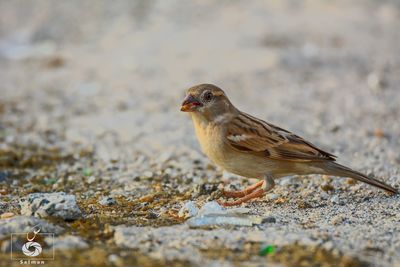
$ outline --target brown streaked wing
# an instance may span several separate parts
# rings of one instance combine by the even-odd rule
[[[272,159],[281,160],[305,162],[308,161],[321,161],[328,160],[333,161],[335,160],[335,156],[318,148],[312,144],[306,141],[302,138],[288,131],[244,113],[241,113],[238,117],[233,120],[228,126],[226,137],[229,144],[234,148],[240,151],[264,156]]]

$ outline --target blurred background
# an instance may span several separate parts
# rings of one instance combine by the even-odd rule
[[[168,161],[170,180],[177,182],[172,187],[181,192],[206,181],[220,181],[220,172],[211,168],[200,170],[209,163],[199,149],[189,117],[179,111],[185,89],[200,83],[212,83],[222,88],[238,108],[296,133],[338,156],[341,162],[369,174],[381,177],[391,184],[399,184],[400,144],[400,2],[393,0],[281,1],[208,1],[158,0],[112,1],[1,0],[0,6],[0,166],[9,169],[9,174],[19,175],[30,182],[13,182],[14,176],[0,175],[0,181],[7,181],[14,186],[2,185],[4,194],[10,194],[10,200],[3,203],[6,210],[18,213],[15,202],[19,195],[35,191],[65,191],[79,196],[81,188],[87,188],[86,199],[96,196],[96,192],[111,188],[114,195],[122,195],[130,200],[147,192],[154,183],[140,180],[163,175]],[[373,240],[394,225],[389,221],[377,232],[356,228],[365,223],[355,218],[352,233],[363,239],[366,231],[373,235],[367,240]],[[310,179],[290,189],[298,195],[307,188],[308,196],[320,186],[322,180]],[[62,164],[57,161],[53,169],[41,169],[51,163],[53,147],[62,152]],[[364,240],[349,244],[348,233],[340,232],[342,243],[357,252]],[[288,214],[278,206],[274,210],[295,225],[302,214]],[[51,177],[56,173],[56,179],[47,184],[34,185],[34,181]],[[385,244],[395,251],[400,245],[398,237],[396,243],[389,238]],[[334,214],[336,207],[326,198],[314,199],[316,203],[326,202]],[[342,180],[334,180],[335,188],[348,188]],[[355,196],[343,189],[338,195],[348,199]],[[75,163],[67,166],[64,158],[71,154]],[[393,252],[385,260],[400,259],[400,254]],[[365,185],[354,185],[354,190],[362,188],[380,194]],[[90,175],[79,175],[89,164],[91,169]],[[287,195],[287,187],[279,187],[278,194]],[[166,205],[160,202],[158,213]],[[293,230],[284,230],[283,237]],[[89,162],[82,159],[90,154]],[[77,153],[86,148],[88,153]],[[67,174],[77,174],[69,179]]]
[[[400,57],[399,53],[400,37],[400,6],[398,1],[261,1],[185,1],[137,1],[0,1],[0,59],[1,99],[21,98],[27,101],[23,108],[27,117],[32,116],[35,126],[56,127],[61,123],[69,123],[77,117],[89,117],[108,113],[113,116],[124,111],[132,112],[132,118],[113,118],[121,123],[116,128],[148,122],[158,131],[169,126],[184,127],[176,124],[183,116],[178,111],[185,88],[200,83],[213,83],[224,89],[238,107],[293,130],[299,130],[314,135],[322,128],[334,128],[340,124],[351,128],[355,119],[359,123],[373,121],[365,130],[386,127],[380,120],[398,114]],[[136,129],[124,129],[130,136]],[[87,120],[79,123],[90,124]]]
[[[384,127],[384,122],[377,121],[398,111],[400,72],[399,39],[399,5],[398,1],[262,1],[188,1],[137,1],[0,1],[0,59],[1,99],[26,99],[26,117],[32,116],[36,126],[58,127],[59,123],[68,123],[76,117],[133,111],[133,119],[121,118],[124,127],[148,121],[158,130],[173,125],[183,116],[177,112],[185,88],[200,83],[213,83],[224,89],[238,107],[294,130],[308,131],[312,135],[319,131],[318,127],[329,128],[344,124],[350,128],[355,119],[360,123],[372,120],[371,128]],[[158,117],[154,122],[151,117]]]

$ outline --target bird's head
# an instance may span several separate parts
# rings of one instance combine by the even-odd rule
[[[213,120],[218,117],[222,116],[235,110],[236,110],[227,97],[223,90],[214,85],[210,84],[202,84],[191,87],[187,90],[186,95],[181,107],[181,111],[186,112],[190,112],[201,115],[208,120]]]

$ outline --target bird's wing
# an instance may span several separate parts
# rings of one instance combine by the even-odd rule
[[[290,132],[244,113],[241,113],[229,123],[226,133],[226,141],[235,149],[243,152],[256,154],[256,155],[268,157],[272,159],[301,162],[335,160],[335,156],[318,148],[312,144],[306,141],[302,138]]]

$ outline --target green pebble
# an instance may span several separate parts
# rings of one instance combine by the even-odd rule
[[[82,172],[84,176],[91,176],[92,174],[92,170],[89,168],[84,168]]]
[[[46,179],[44,180],[44,184],[49,185],[55,184],[57,181],[57,179],[53,177],[53,178]]]
[[[265,256],[269,254],[273,254],[275,251],[275,246],[273,245],[267,245],[265,246],[264,246],[260,249],[259,254],[261,256]]]

